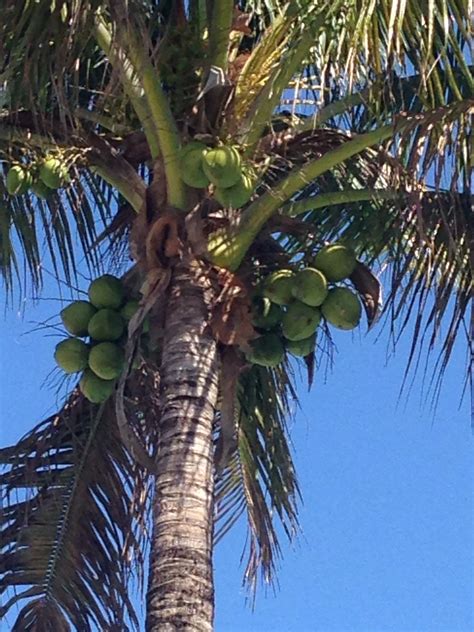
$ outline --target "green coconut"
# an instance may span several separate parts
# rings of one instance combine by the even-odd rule
[[[121,315],[128,323],[138,310],[140,305],[138,300],[133,299],[128,301],[127,301],[120,311]]]
[[[61,319],[64,326],[68,332],[75,336],[87,336],[89,323],[92,317],[96,314],[97,310],[89,301],[79,300],[73,302],[61,311],[60,314]]]
[[[48,199],[53,191],[41,180],[36,180],[32,182],[31,188],[31,192],[41,199]]]
[[[262,297],[258,296],[253,299],[252,304],[252,322],[255,327],[263,329],[271,329],[280,323],[284,313],[282,308],[278,305],[270,301],[270,299],[266,297]]]
[[[69,338],[59,343],[55,349],[54,358],[59,367],[62,368],[65,373],[70,374],[81,371],[88,366],[89,349],[88,345],[78,338]]]
[[[299,341],[309,337],[314,333],[320,322],[321,318],[321,312],[318,308],[309,306],[299,301],[294,301],[288,308],[282,320],[282,328],[283,334],[288,340],[295,341]]]
[[[139,301],[135,299],[132,299],[125,304],[120,311],[120,313],[127,323],[128,323],[138,310],[140,306]],[[144,320],[142,328],[142,332],[145,333],[149,331],[149,320],[148,315]]]
[[[28,171],[19,165],[15,165],[9,169],[6,178],[6,186],[7,192],[11,195],[23,195],[28,189],[32,182],[31,176]]]
[[[251,350],[247,355],[247,359],[252,363],[268,367],[274,367],[283,361],[285,353],[283,342],[277,334],[273,333],[268,333],[252,341],[251,346]]]
[[[106,274],[94,280],[90,285],[88,291],[90,301],[97,308],[103,308],[118,309],[122,305],[124,298],[124,289],[121,280],[112,275]]]
[[[182,179],[188,186],[196,188],[202,188],[207,187],[209,183],[209,179],[203,169],[203,158],[209,148],[203,143],[196,141],[192,141],[180,150],[179,159],[181,170],[180,175]]]
[[[122,371],[124,366],[124,352],[122,348],[111,342],[102,342],[92,348],[89,355],[89,366],[97,376],[105,380],[116,379]]]
[[[236,209],[245,205],[250,199],[255,189],[254,180],[243,173],[237,183],[232,186],[227,188],[217,187],[214,192],[214,197],[223,207],[228,208],[230,207]]]
[[[292,354],[298,357],[304,357],[308,355],[314,351],[316,343],[316,334],[309,337],[302,340],[287,340],[286,345],[287,350]]]
[[[93,371],[89,369],[86,369],[79,383],[79,388],[86,398],[92,403],[100,404],[104,402],[113,394],[115,386],[115,380],[105,380],[95,375]]]
[[[229,146],[222,146],[215,149],[209,150],[203,157],[203,170],[212,183],[221,188],[227,188],[236,184],[240,179],[242,174],[241,167],[241,160],[239,152],[235,147]]]
[[[327,281],[323,273],[315,268],[308,267],[296,273],[292,287],[292,295],[300,301],[310,306],[316,307],[322,304],[328,294]]]
[[[293,300],[292,289],[295,275],[293,271],[285,269],[274,272],[268,276],[264,283],[263,294],[273,302],[279,305],[287,305]]]
[[[39,171],[39,177],[44,184],[51,189],[59,189],[67,178],[67,170],[59,159],[55,158],[47,158],[42,164]]]
[[[314,267],[322,271],[328,280],[334,282],[340,281],[350,276],[354,270],[356,265],[356,258],[354,253],[348,248],[341,244],[336,243],[330,245],[324,246],[318,253],[315,258],[313,263]]]
[[[356,294],[347,288],[338,287],[330,290],[326,299],[321,307],[322,314],[329,323],[338,328],[344,330],[350,330],[356,327],[359,323],[361,318],[362,310],[360,302]]]
[[[115,310],[104,308],[106,309],[100,309],[90,320],[88,327],[88,333],[95,341],[114,341],[119,339],[123,334],[125,327],[125,322],[122,316]]]

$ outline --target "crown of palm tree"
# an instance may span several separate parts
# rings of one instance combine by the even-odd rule
[[[188,138],[221,138],[238,144],[259,180],[255,196],[234,215],[221,218],[208,197],[204,233],[211,233],[206,261],[235,272],[246,285],[255,285],[266,273],[301,259],[310,263],[321,244],[339,239],[351,243],[361,263],[353,279],[372,325],[377,315],[381,287],[369,268],[376,262],[387,270],[388,289],[383,309],[397,337],[416,318],[409,365],[416,365],[423,348],[439,349],[438,377],[442,376],[457,337],[465,336],[472,352],[471,310],[473,217],[470,200],[471,147],[468,142],[473,101],[472,66],[467,52],[470,30],[467,3],[456,0],[370,2],[246,1],[233,11],[234,2],[109,1],[83,0],[74,2],[7,2],[1,27],[0,168],[4,177],[12,164],[30,165],[33,172],[46,156],[55,156],[67,166],[71,180],[67,187],[42,200],[31,192],[11,197],[0,177],[0,269],[11,301],[19,290],[40,292],[44,260],[50,261],[55,275],[74,287],[84,266],[94,275],[106,265],[124,273],[128,241],[136,242],[136,225],[161,197],[149,184],[166,182],[167,204],[192,217],[178,165],[178,149]],[[138,623],[127,593],[131,563],[141,569],[148,522],[150,472],[134,460],[120,436],[113,406],[88,404],[76,389],[59,412],[32,430],[17,445],[0,451],[7,506],[2,516],[4,588],[24,587],[3,604],[2,614],[21,601],[18,629],[47,621],[51,629],[112,628],[127,617],[132,627]],[[235,387],[237,441],[216,487],[216,541],[246,512],[250,533],[246,579],[254,587],[260,569],[268,582],[272,579],[279,548],[277,521],[290,539],[297,531],[298,487],[285,425],[297,395],[289,363],[273,369],[254,366],[220,389]],[[144,445],[152,447],[158,422],[142,412],[159,408],[153,400],[157,368],[145,365],[126,384],[128,413]],[[226,414],[222,405],[215,418],[216,443]],[[310,382],[315,363],[313,354],[305,361]],[[321,349],[332,348],[328,331],[319,342]],[[220,69],[208,83],[210,69]]]

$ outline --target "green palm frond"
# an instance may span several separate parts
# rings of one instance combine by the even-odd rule
[[[242,513],[247,513],[249,534],[248,545],[248,556],[245,579],[250,589],[255,590],[259,574],[267,584],[274,580],[276,562],[280,554],[278,524],[291,541],[298,532],[298,512],[297,505],[300,495],[289,444],[287,422],[294,412],[296,397],[290,366],[282,366],[273,370],[254,366],[240,377],[238,395],[240,407],[240,416],[238,426],[238,445],[232,459],[216,487],[216,542],[225,535]]]
[[[0,450],[0,461],[3,470],[0,481],[3,492],[3,509],[1,517],[2,548],[1,579],[2,592],[8,591],[1,610],[2,618],[17,604],[22,606],[13,629],[69,629],[69,623],[79,630],[106,629],[128,629],[126,622],[137,628],[137,619],[128,593],[132,564],[136,571],[135,581],[142,582],[148,509],[151,492],[148,478],[126,451],[119,435],[112,403],[101,406],[91,405],[75,389],[59,413],[42,422],[14,446]],[[143,368],[131,381],[128,392],[132,418],[138,402],[150,397],[150,383],[154,375]],[[157,428],[151,406],[147,419],[135,413],[135,428],[151,440],[154,432],[143,427]],[[49,623],[47,628],[40,627],[45,620]]]
[[[468,381],[474,366],[474,351],[472,347],[472,301],[474,289],[474,263],[473,258],[474,228],[472,202],[469,193],[460,194],[447,192],[426,194],[415,200],[412,206],[406,209],[402,224],[405,232],[389,240],[386,259],[391,287],[385,303],[385,311],[396,340],[414,322],[410,351],[407,362],[406,379],[410,369],[415,370],[421,366],[421,359],[424,351],[438,356],[428,388],[437,399],[444,374],[456,342],[466,339],[466,374]]]
[[[472,28],[466,2],[449,2],[441,0],[419,2],[415,0],[375,3],[363,0],[343,4],[334,17],[328,17],[320,34],[315,40],[307,66],[294,78],[292,86],[294,108],[300,108],[303,103],[314,106],[313,121],[318,120],[320,108],[333,107],[334,102],[359,95],[366,106],[370,106],[372,116],[376,116],[391,108],[403,94],[403,85],[410,84],[410,100],[413,106],[413,85],[418,84],[414,96],[424,109],[434,109],[454,100],[459,100],[472,94],[474,85],[468,57]]]
[[[0,36],[0,48],[2,59],[0,77],[6,89],[9,105],[13,104],[16,109],[24,108],[44,113],[58,107],[65,124],[72,107],[80,105],[87,107],[87,97],[84,83],[87,78],[93,81],[95,90],[100,88],[102,69],[97,65],[98,59],[94,59],[94,50],[90,42],[93,13],[102,3],[95,0],[88,0],[79,3],[63,2],[52,3],[44,2],[31,2],[17,3],[9,0],[3,8],[2,30]]]

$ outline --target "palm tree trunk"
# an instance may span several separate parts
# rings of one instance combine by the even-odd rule
[[[213,505],[213,457],[212,424],[217,397],[219,361],[216,343],[208,326],[207,290],[205,286],[205,276],[194,266],[186,268],[182,265],[174,271],[170,296],[168,301],[161,371],[162,401],[161,434],[158,448],[158,469],[156,477],[151,559],[147,598],[146,631],[150,632],[182,630],[211,631],[213,624],[214,596],[212,565]]]

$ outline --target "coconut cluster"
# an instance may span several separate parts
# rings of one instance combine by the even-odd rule
[[[250,200],[255,188],[255,183],[249,172],[249,167],[243,163],[237,147],[233,146],[221,145],[215,148],[211,148],[199,141],[192,141],[182,148],[180,153],[181,177],[188,186],[195,188],[207,188],[211,183],[214,187],[213,196],[224,207],[240,208]]]
[[[287,269],[275,271],[265,279],[260,295],[255,297],[253,303],[253,324],[261,335],[252,342],[252,348],[247,357],[253,363],[265,366],[275,366],[282,362],[287,352],[300,357],[305,357],[314,351],[316,343],[316,331],[323,318],[331,325],[342,330],[351,330],[359,324],[361,316],[361,305],[356,294],[346,287],[335,285],[351,275],[356,265],[356,259],[354,253],[344,245],[336,243],[323,247],[317,254],[311,266],[296,271]]]
[[[54,356],[57,364],[67,375],[83,371],[79,386],[82,392],[88,400],[94,403],[102,403],[113,393],[116,381],[124,367],[124,348],[127,324],[139,307],[138,301],[127,297],[121,280],[111,275],[106,274],[92,281],[88,289],[89,301],[83,300],[74,301],[61,311],[60,315],[64,327],[71,336],[59,343],[56,347]]]
[[[42,161],[29,164],[14,164],[9,170],[6,177],[6,190],[11,195],[23,195],[29,190],[41,199],[45,199],[50,195],[52,191],[60,188],[66,184],[69,180],[68,171],[63,162],[54,156],[48,156]]]

